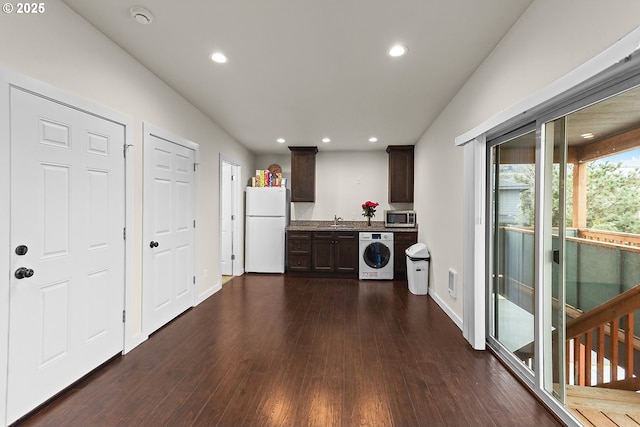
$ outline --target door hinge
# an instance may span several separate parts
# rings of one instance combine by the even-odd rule
[[[133,146],[133,144],[125,144],[123,147],[123,155],[126,159],[128,148]]]
[[[123,230],[123,240],[126,240],[126,227],[124,227]]]
[[[198,163],[194,163],[194,169],[193,169],[195,173],[197,170],[197,166],[200,164]]]
[[[231,220],[235,220],[235,215],[231,215]]]
[[[127,311],[123,310],[122,315],[122,322],[125,323],[126,321],[126,312]]]
[[[236,258],[234,254],[231,255],[231,260],[235,260],[235,258]]]
[[[194,286],[196,282],[196,278],[194,275],[193,277],[193,282]]]
[[[235,181],[236,177],[235,175],[231,175],[231,181]]]
[[[193,223],[193,227],[196,228],[196,220],[194,220]]]

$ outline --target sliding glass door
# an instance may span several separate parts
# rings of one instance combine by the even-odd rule
[[[492,250],[493,254],[491,302],[493,309],[490,335],[515,356],[529,369],[533,370],[534,350],[535,283],[534,278],[534,259],[533,255],[536,232],[534,224],[535,176],[535,132],[531,132],[509,137],[501,141],[493,141],[491,152],[492,214]]]
[[[632,416],[623,401],[637,399],[640,386],[640,193],[640,75],[625,82],[610,86],[538,118],[536,122],[489,140],[487,144],[488,221],[488,343],[537,391],[585,423],[600,416],[612,418]]]
[[[550,312],[550,327],[544,331],[543,343],[552,351],[544,360],[544,389],[581,416],[586,409],[581,402],[589,402],[590,407],[598,408],[602,401],[609,399],[624,401],[626,391],[632,399],[640,388],[638,377],[640,310],[640,89],[632,88],[543,123],[541,127],[548,160],[546,192],[551,196],[544,209],[549,222],[545,228],[545,243],[553,255],[543,265],[543,274],[549,274],[551,287],[543,302],[543,309]],[[623,403],[616,407],[603,406],[602,413],[625,412]]]

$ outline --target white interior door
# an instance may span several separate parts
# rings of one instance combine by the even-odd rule
[[[179,315],[194,304],[195,284],[195,151],[152,133],[144,133],[144,192],[143,291],[143,328],[146,334],[150,334]]]
[[[125,243],[122,235],[125,223],[124,186],[124,126],[12,87],[10,95],[11,123],[11,260],[8,377],[7,392],[7,423],[13,422],[123,349],[123,328]]]
[[[220,202],[220,219],[221,251],[221,275],[233,275],[233,240],[234,236],[233,229],[233,220],[234,216],[233,209],[233,182],[234,178],[231,164],[223,160],[220,165],[221,169]]]

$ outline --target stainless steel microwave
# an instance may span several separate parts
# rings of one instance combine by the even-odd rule
[[[416,212],[412,210],[384,210],[385,218],[385,227],[416,227]]]

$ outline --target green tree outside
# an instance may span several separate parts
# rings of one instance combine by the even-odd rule
[[[621,162],[613,163],[607,161],[589,162],[587,168],[587,187],[586,191],[587,209],[587,228],[625,233],[640,234],[640,169],[624,167]],[[520,192],[520,207],[524,225],[533,225],[535,211],[534,206],[535,170],[534,165],[518,165],[515,172],[512,165],[509,177],[515,181],[527,185],[529,189]],[[566,227],[572,227],[573,197],[573,165],[569,163],[566,173]],[[553,195],[552,218],[554,226],[559,225],[559,165],[554,165],[553,176]]]

